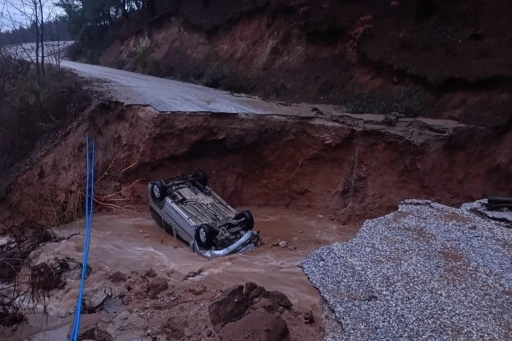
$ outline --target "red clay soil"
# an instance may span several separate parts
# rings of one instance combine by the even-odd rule
[[[246,92],[292,102],[339,103],[367,112],[381,111],[384,102],[387,111],[402,111],[410,115],[455,119],[465,123],[499,127],[509,120],[512,101],[510,90],[512,71],[512,29],[509,22],[512,11],[512,2],[501,0],[483,2],[475,0],[437,1],[435,11],[418,10],[418,3],[429,1],[311,0],[255,0],[251,1],[223,0],[214,1],[189,0],[173,2],[176,6],[169,12],[142,24],[132,23],[122,30],[123,34],[100,58],[100,64],[196,82],[237,92]]]
[[[418,143],[382,131],[370,130],[357,131],[341,124],[321,120],[277,117],[211,114],[159,114],[149,108],[126,107],[116,102],[106,106],[100,106],[76,123],[75,127],[44,155],[34,167],[16,180],[4,206],[13,216],[21,213],[28,218],[55,224],[74,219],[81,214],[83,198],[85,133],[96,139],[96,203],[99,208],[147,208],[147,182],[183,172],[202,169],[209,175],[211,187],[234,205],[268,206],[320,210],[344,222],[374,217],[393,210],[400,201],[407,198],[424,198],[437,200],[444,204],[455,205],[489,195],[503,195],[512,192],[510,180],[512,173],[511,155],[512,133],[509,129],[488,131],[482,130],[467,130],[441,139]]]

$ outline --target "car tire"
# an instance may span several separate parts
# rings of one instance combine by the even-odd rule
[[[195,240],[198,246],[203,249],[211,249],[213,245],[214,241],[214,229],[208,224],[202,224],[196,228],[195,236]]]
[[[156,181],[158,182],[153,183],[151,187],[151,196],[152,198],[159,207],[162,208],[165,201],[166,196],[167,196],[165,184],[161,181]]]
[[[239,220],[243,219],[244,221],[242,227],[244,230],[249,231],[253,229],[254,227],[254,220],[253,216],[251,212],[247,210],[243,210],[245,211],[242,211],[235,216],[235,219]]]
[[[204,187],[208,186],[208,178],[206,174],[202,171],[198,171],[194,173],[194,177],[197,182]]]

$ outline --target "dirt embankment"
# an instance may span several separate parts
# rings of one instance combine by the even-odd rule
[[[353,113],[397,111],[409,116],[419,115],[436,118],[450,118],[466,123],[497,127],[508,121],[512,99],[509,91],[512,69],[509,18],[512,5],[505,1],[484,2],[473,0],[467,1],[437,2],[430,12],[417,6],[420,1],[405,0],[401,1],[273,0],[237,1],[233,0],[209,1],[175,1],[173,10],[143,23],[134,21],[122,28],[123,35],[100,57],[100,64],[162,76],[167,76],[239,92],[246,92],[286,101],[342,104]]]
[[[121,207],[147,208],[147,182],[175,174],[201,168],[209,175],[211,186],[234,205],[281,207],[322,211],[344,222],[374,217],[394,209],[401,200],[408,198],[434,199],[445,204],[453,205],[491,195],[501,195],[512,191],[509,180],[512,175],[511,154],[512,133],[507,129],[488,131],[467,128],[443,138],[420,143],[383,131],[372,129],[354,129],[342,124],[312,118],[306,119],[285,117],[211,114],[160,114],[149,108],[124,106],[118,103],[98,106],[84,117],[30,170],[16,180],[7,201],[11,214],[23,213],[26,217],[52,224],[57,224],[74,219],[82,210],[84,178],[84,135],[88,134],[96,139],[96,202],[98,208],[115,209]]]

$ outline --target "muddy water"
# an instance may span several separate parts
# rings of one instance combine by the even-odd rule
[[[253,213],[256,220],[255,229],[260,230],[265,244],[258,249],[244,254],[234,255],[209,261],[201,256],[195,254],[183,243],[168,235],[154,223],[150,217],[142,213],[131,212],[113,215],[98,214],[94,217],[89,259],[93,272],[86,282],[86,293],[111,284],[107,281],[106,274],[110,269],[125,272],[135,271],[142,272],[153,267],[160,275],[167,276],[176,271],[173,277],[179,278],[192,271],[203,270],[200,275],[190,280],[221,289],[251,281],[272,290],[282,291],[288,296],[298,310],[305,311],[311,309],[320,315],[318,294],[297,265],[311,250],[333,242],[347,240],[355,234],[358,228],[338,225],[320,215],[279,209],[259,208],[249,208]],[[40,259],[56,256],[69,256],[81,261],[83,249],[83,237],[78,234],[58,244],[48,245],[41,250]],[[54,296],[49,308],[49,314],[55,316],[64,316],[72,310],[76,302],[78,282],[72,282]],[[84,231],[84,221],[78,221],[72,224],[59,228],[57,233],[67,236]],[[280,241],[287,241],[288,247],[271,246]],[[38,339],[51,339],[46,336]]]

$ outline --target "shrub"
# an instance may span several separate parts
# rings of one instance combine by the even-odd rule
[[[2,142],[0,146],[0,173],[5,174],[13,164],[24,159],[33,148],[38,141],[54,133],[76,119],[92,102],[91,92],[87,89],[84,82],[75,73],[47,65],[46,75],[39,77],[25,64],[12,63],[10,60],[0,59],[0,138]]]

